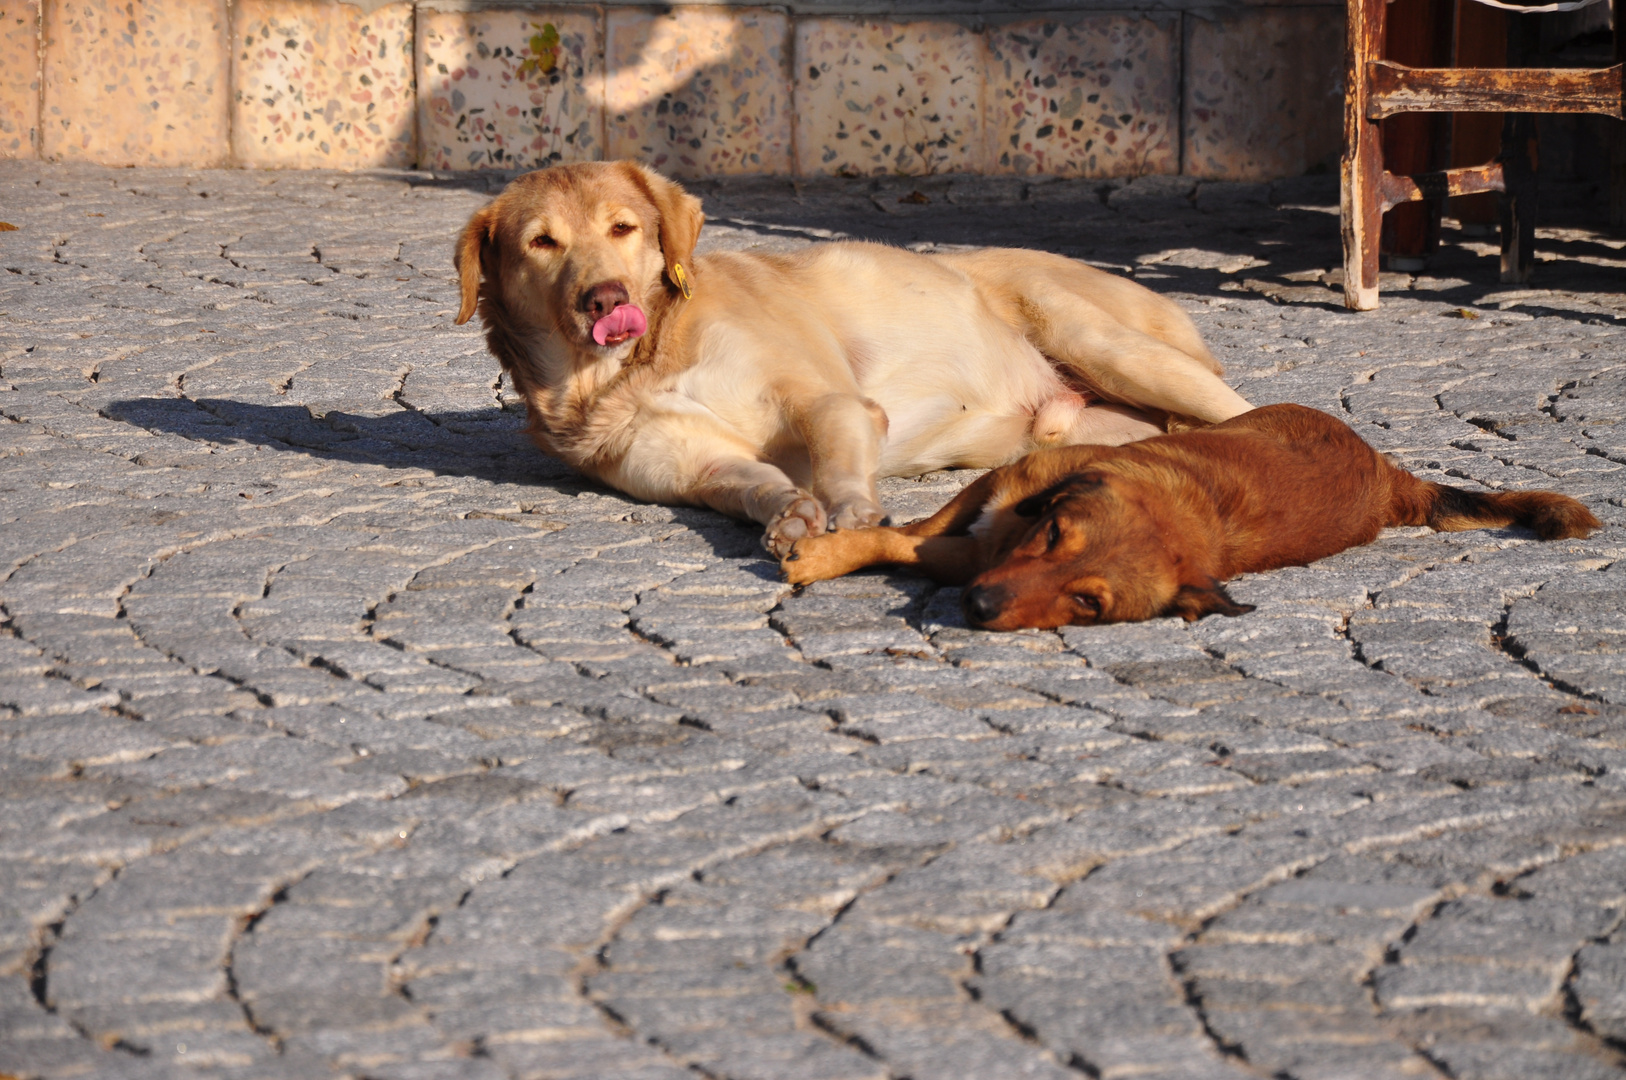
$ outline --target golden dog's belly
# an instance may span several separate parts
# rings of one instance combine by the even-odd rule
[[[882,475],[911,475],[946,467],[991,467],[1011,461],[1033,448],[1033,418],[1047,403],[1069,392],[1050,363],[1017,329],[997,315],[967,275],[928,256],[878,245],[833,245],[821,250],[806,269],[820,280],[821,292],[842,297],[827,313],[861,391],[883,407],[890,422],[879,466]]]
[[[976,400],[940,386],[937,393],[928,396],[906,397],[885,393],[870,393],[888,413],[889,430],[879,463],[882,476],[909,476],[944,468],[992,468],[1015,460],[1038,445],[1033,437],[1034,410],[1021,404],[1014,393],[997,402],[969,403]],[[1066,392],[1057,381],[1057,393]]]
[[[712,302],[696,350],[700,360],[677,378],[672,390],[796,477],[806,471],[792,412],[826,394],[859,394],[879,404],[888,418],[876,470],[879,475],[908,476],[948,467],[990,468],[1011,462],[1037,447],[1082,442],[1119,443],[1160,433],[1158,428],[1115,407],[1094,408],[1022,332],[968,273],[952,262],[876,243],[824,244],[790,256],[716,255],[707,267],[710,296],[729,296],[729,304]]]

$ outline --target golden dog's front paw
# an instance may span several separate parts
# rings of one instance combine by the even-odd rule
[[[810,494],[798,492],[789,504],[776,515],[766,526],[762,541],[764,548],[775,557],[783,561],[791,555],[793,547],[798,541],[823,535],[826,531],[827,519],[823,506]]]
[[[873,527],[884,524],[887,520],[885,511],[879,504],[867,499],[861,499],[835,505],[830,511],[828,528],[831,532],[844,530]]]

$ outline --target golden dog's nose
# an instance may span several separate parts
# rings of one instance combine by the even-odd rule
[[[629,302],[629,292],[621,282],[610,281],[597,284],[584,291],[579,302],[580,310],[595,317],[601,317],[609,313],[618,305]]]

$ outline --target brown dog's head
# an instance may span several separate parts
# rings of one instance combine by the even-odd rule
[[[461,306],[456,322],[465,323],[478,309],[488,328],[517,333],[553,332],[563,336],[577,354],[595,357],[628,352],[630,342],[645,332],[649,307],[680,291],[693,274],[689,262],[704,219],[699,201],[674,183],[634,162],[559,165],[520,177],[468,221],[454,256],[461,281]]]
[[[1172,515],[1155,488],[1124,475],[1092,470],[1071,476],[1014,506],[1017,516],[1036,519],[999,563],[976,577],[966,588],[962,600],[967,621],[977,628],[996,630],[1135,621],[1174,613],[1192,621],[1212,612],[1237,616],[1254,608],[1237,604],[1199,564],[1207,560],[1186,557],[1180,537],[1171,535]]]

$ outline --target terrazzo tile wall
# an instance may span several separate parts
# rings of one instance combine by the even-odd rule
[[[414,12],[410,2],[393,3],[368,11],[356,6],[300,0],[234,0],[232,13],[233,73],[231,145],[237,163],[260,167],[409,167],[415,163]]]
[[[419,160],[425,169],[534,168],[556,163],[600,159],[603,154],[603,10],[595,8],[555,11],[493,9],[444,11],[419,7],[417,53]]]
[[[115,165],[219,165],[229,160],[229,77],[227,0],[44,0],[41,111],[41,153],[47,157]]]
[[[39,48],[39,0],[0,0],[0,159],[30,157],[37,153],[40,79]]]
[[[759,173],[784,174],[792,171],[792,92],[789,63],[790,19],[784,14],[761,9],[687,8],[665,13],[623,8],[609,10],[606,55],[606,157],[639,159],[676,177]]]
[[[1185,172],[1208,178],[1251,181],[1300,174],[1340,148],[1342,136],[1343,69],[1335,64],[1304,63],[1301,56],[1342,58],[1345,30],[1343,18],[1329,19],[1321,8],[1262,8],[1220,18],[1186,18]]]
[[[1108,177],[1178,172],[1181,51],[1178,15],[1106,14],[1066,23],[1033,20],[993,28],[988,34],[987,101],[990,144],[988,166],[994,171]]]
[[[987,171],[987,152],[982,94],[987,58],[982,35],[951,21],[895,23],[836,19],[809,19],[798,24],[796,35],[797,171],[802,174],[876,175]]]
[[[236,165],[265,168],[421,167],[438,170],[533,168],[560,162],[632,157],[680,177],[745,174],[869,176],[960,172],[1111,177],[1183,173],[1206,178],[1257,179],[1294,175],[1333,163],[1341,137],[1343,6],[1335,3],[1173,11],[1076,11],[1033,15],[878,18],[748,6],[508,5],[496,0],[0,0],[0,157],[35,156],[140,165]]]

